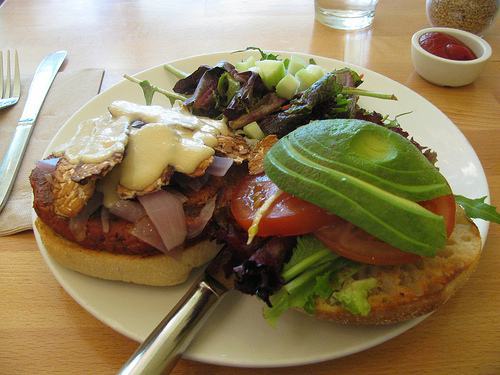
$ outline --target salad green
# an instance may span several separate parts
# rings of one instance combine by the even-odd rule
[[[266,306],[263,311],[263,315],[270,325],[275,327],[280,316],[291,307],[296,307],[302,309],[311,314],[315,312],[314,301],[315,294],[326,298],[332,298],[331,303],[339,303],[351,312],[356,313],[368,314],[370,308],[367,300],[368,292],[375,286],[374,279],[366,279],[343,287],[344,281],[365,266],[361,263],[357,262],[339,256],[327,249],[323,243],[311,234],[307,234],[297,238],[297,244],[293,251],[290,261],[284,265],[281,274],[285,279],[285,285],[273,296],[272,307]]]
[[[485,203],[486,197],[479,198],[473,199],[468,198],[461,195],[454,195],[456,203],[457,203],[463,207],[469,220],[476,218],[482,219],[487,221],[494,222],[500,225],[500,213],[496,211],[497,207]]]
[[[288,59],[280,59],[278,55],[267,53],[256,47],[249,47],[244,50],[233,52],[236,53],[251,50],[257,50],[262,55],[259,60],[251,55],[246,61],[235,63],[235,69],[240,72],[249,71],[258,72],[264,83],[269,90],[275,89],[278,96],[290,101],[298,93],[306,90],[330,73],[311,59],[307,63],[299,57],[293,55]],[[398,100],[393,94],[375,92],[356,88],[363,82],[356,72],[349,70],[354,80],[353,86],[339,84],[338,98],[339,108],[345,107],[349,96],[369,96],[384,99]],[[228,73],[224,73],[220,76],[217,88],[217,102],[219,107],[225,108],[235,96],[237,91],[243,87],[243,83],[237,80]],[[156,92],[160,93],[168,97],[172,104],[177,100],[185,101],[189,96],[165,90],[154,85],[147,80],[140,80],[125,74],[125,78],[140,85],[143,90],[146,104],[150,105],[153,97]],[[190,74],[179,69],[170,64],[164,64],[165,69],[181,80],[188,78]]]
[[[187,97],[183,95],[168,91],[158,87],[152,84],[147,80],[140,80],[134,77],[128,75],[124,75],[124,79],[125,78],[132,82],[139,84],[143,91],[146,105],[151,105],[154,94],[158,92],[166,96],[170,101],[172,105],[177,100],[185,101]]]

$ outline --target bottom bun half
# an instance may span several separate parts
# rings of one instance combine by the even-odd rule
[[[38,218],[34,222],[45,250],[55,261],[72,270],[91,276],[111,280],[115,280],[155,286],[170,286],[182,283],[187,279],[191,270],[204,264],[213,258],[221,248],[215,241],[203,240],[187,247],[183,250],[181,258],[177,260],[165,254],[149,256],[115,254],[85,248],[61,236],[55,232]]]
[[[431,313],[449,299],[471,276],[479,260],[482,246],[479,230],[474,223],[468,220],[463,209],[457,205],[456,222],[455,229],[448,240],[445,248],[441,250],[435,258],[423,258],[415,262],[396,266],[386,266],[368,265],[352,277],[353,280],[375,277],[378,285],[370,292],[368,299],[371,309],[368,315],[352,314],[339,304],[316,296],[315,303],[316,311],[313,315],[320,318],[341,323],[386,324],[404,321]]]

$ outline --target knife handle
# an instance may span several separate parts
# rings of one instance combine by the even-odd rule
[[[7,201],[14,184],[16,176],[22,162],[27,146],[27,141],[30,137],[33,129],[32,123],[25,124],[17,124],[14,135],[0,167],[0,212],[2,211]]]
[[[206,275],[202,275],[181,300],[140,346],[119,371],[116,375],[134,375],[145,374],[152,375],[169,374],[203,324],[215,309],[217,305],[228,290],[223,287],[218,287],[217,282]]]

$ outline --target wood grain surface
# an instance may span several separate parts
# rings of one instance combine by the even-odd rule
[[[437,106],[460,128],[476,151],[484,167],[490,187],[490,198],[494,205],[500,205],[500,22],[483,35],[493,48],[493,55],[486,69],[473,84],[455,89],[438,87],[426,82],[414,71],[410,53],[410,37],[417,30],[428,27],[424,0],[380,0],[373,27],[362,31],[346,32],[331,29],[314,21],[313,1],[285,0],[188,0],[184,1],[164,0],[6,0],[0,7],[0,50],[15,49],[19,51],[22,73],[33,72],[43,57],[53,50],[66,49],[69,57],[63,68],[68,71],[89,68],[105,68],[104,88],[116,83],[124,73],[134,73],[171,60],[218,51],[232,51],[255,45],[263,49],[308,53],[341,60],[368,68],[395,80],[417,92]],[[37,247],[33,233],[29,231],[0,239],[0,374],[114,374],[139,345],[111,329],[89,314],[66,293],[49,271]],[[182,359],[172,373],[191,375],[341,374],[500,374],[500,225],[492,224],[479,266],[467,285],[433,315],[405,333],[383,344],[345,358],[304,366],[274,369],[254,369],[218,366]]]

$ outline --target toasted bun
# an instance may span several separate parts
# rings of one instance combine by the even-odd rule
[[[216,255],[220,248],[215,242],[204,240],[184,249],[180,261],[164,254],[145,257],[137,255],[131,255],[113,254],[102,251],[97,251],[85,248],[74,242],[70,241],[56,233],[37,217],[35,225],[41,240],[48,254],[61,265],[84,274],[105,279],[122,281],[155,286],[170,286],[184,282],[188,277],[191,270],[204,264],[210,260]]]
[[[448,240],[445,248],[441,250],[435,258],[423,258],[412,263],[396,266],[383,266],[369,265],[361,271],[352,276],[352,280],[376,277],[379,285],[369,295],[368,300],[371,305],[370,313],[366,316],[352,314],[338,304],[329,304],[327,300],[317,297],[315,301],[316,311],[314,315],[320,318],[342,323],[385,324],[403,321],[427,314],[432,312],[450,298],[471,276],[479,260],[482,246],[480,234],[475,224],[468,220],[463,209],[457,205],[456,224],[454,231]]]

